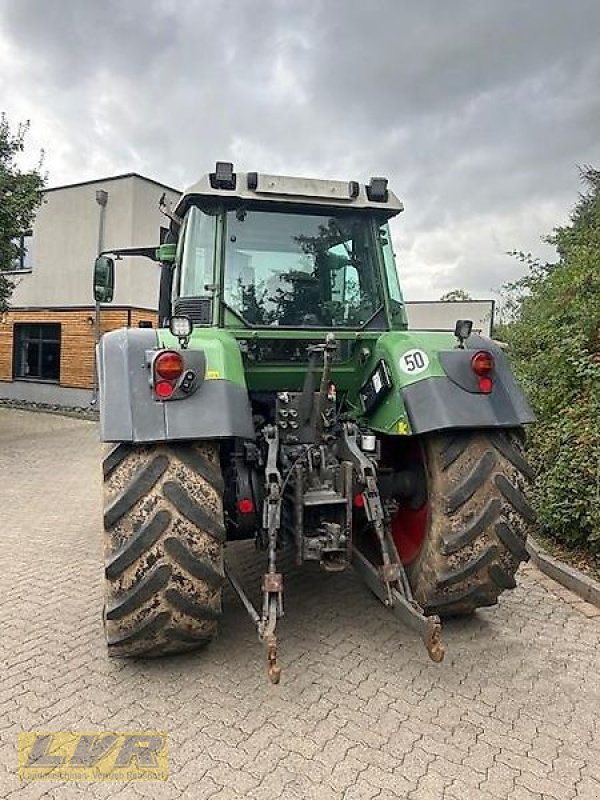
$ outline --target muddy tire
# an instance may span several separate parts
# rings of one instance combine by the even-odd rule
[[[224,579],[223,554],[225,535],[222,504],[223,484],[217,446],[213,443],[140,446],[122,443],[108,448],[103,463],[104,479],[105,631],[110,654],[117,656],[153,656],[190,650],[206,644],[216,636],[221,610],[221,596]]]
[[[422,550],[407,571],[415,598],[427,612],[447,616],[469,614],[479,607],[494,605],[502,592],[515,587],[515,574],[520,563],[528,558],[525,542],[529,526],[536,518],[523,494],[532,473],[524,457],[520,431],[486,431],[476,433],[465,432],[427,437],[424,444],[428,489],[429,520]]]

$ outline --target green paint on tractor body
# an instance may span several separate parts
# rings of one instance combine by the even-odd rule
[[[395,435],[408,435],[412,432],[400,390],[404,387],[425,379],[446,376],[437,354],[455,348],[456,341],[452,334],[440,332],[417,332],[406,330],[380,332],[335,332],[340,356],[333,366],[332,379],[338,393],[345,396],[347,405],[361,422],[375,431]],[[252,349],[261,343],[288,341],[299,344],[298,352],[302,352],[311,343],[323,341],[328,331],[320,330],[250,331],[246,329],[195,328],[187,347],[203,351],[206,358],[206,379],[229,381],[244,387],[250,392],[273,391],[301,391],[306,372],[306,358],[290,363],[283,360],[264,360],[251,358]],[[380,362],[384,363],[391,378],[391,388],[383,400],[371,414],[365,412],[359,392]],[[166,329],[160,329],[158,333],[161,346],[175,349],[179,347],[178,340]],[[405,356],[413,351],[420,353],[423,361],[405,363]],[[417,374],[410,375],[411,366]]]
[[[188,348],[204,351],[206,361],[206,367],[205,378],[211,380],[227,380],[243,387],[247,386],[240,350],[236,339],[227,331],[215,328],[199,329],[193,331]],[[169,329],[159,329],[158,333],[160,346],[171,349],[179,349],[179,342],[171,333]]]

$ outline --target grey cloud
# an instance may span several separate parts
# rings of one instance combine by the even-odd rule
[[[407,270],[406,283],[412,296],[437,296],[446,289],[462,285],[481,295],[518,273],[519,265],[502,255],[510,247],[536,248],[539,237],[565,216],[578,188],[577,164],[600,162],[600,58],[597,54],[600,8],[596,0],[531,0],[527,1],[455,0],[451,3],[399,0],[263,0],[143,1],[21,0],[0,0],[0,91],[8,106],[32,118],[42,117],[52,184],[98,176],[98,172],[137,170],[180,187],[193,181],[218,158],[232,158],[243,168],[361,179],[386,173],[408,208],[394,225],[395,239]],[[16,58],[2,58],[2,40]]]

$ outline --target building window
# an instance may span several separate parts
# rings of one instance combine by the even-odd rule
[[[58,382],[60,377],[60,348],[61,328],[60,324],[28,324],[14,324],[14,378],[51,381]]]
[[[33,259],[32,255],[33,249],[33,235],[31,230],[27,232],[11,241],[17,251],[10,267],[10,271],[31,271],[33,266]]]

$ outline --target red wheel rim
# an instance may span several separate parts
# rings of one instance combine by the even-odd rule
[[[401,561],[403,565],[411,564],[418,556],[422,548],[426,536],[428,519],[428,507],[426,503],[417,510],[405,506],[398,509],[391,522],[391,533]]]

